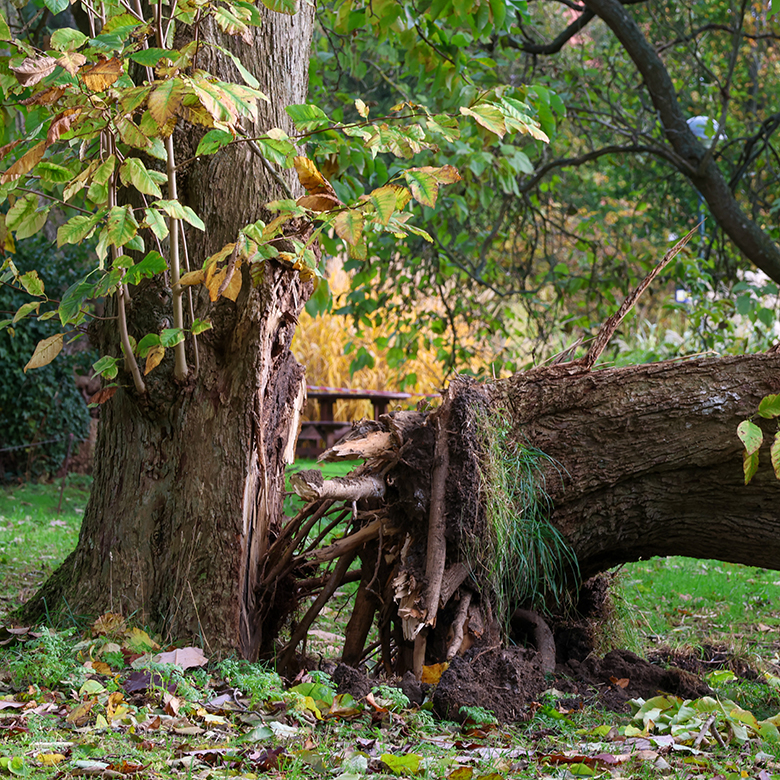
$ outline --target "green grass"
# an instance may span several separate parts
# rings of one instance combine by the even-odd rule
[[[685,646],[700,647],[706,644],[725,644],[746,657],[778,661],[778,641],[780,637],[780,572],[717,561],[673,557],[633,563],[623,568],[620,585],[622,598],[633,607],[636,625],[645,638],[647,649],[662,642],[674,647]]]
[[[0,616],[25,601],[76,545],[82,517],[89,495],[92,478],[71,474],[66,480],[60,515],[57,511],[63,480],[47,483],[29,483],[0,490]]]

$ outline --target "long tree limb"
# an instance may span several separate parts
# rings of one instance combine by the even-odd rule
[[[772,240],[742,209],[730,189],[717,164],[712,157],[707,158],[706,150],[691,132],[676,96],[676,91],[666,67],[635,21],[618,0],[586,0],[586,5],[603,20],[616,36],[641,74],[662,124],[667,139],[674,150],[696,172],[690,173],[687,167],[680,168],[702,195],[720,226],[747,258],[776,282],[780,282],[780,249]]]

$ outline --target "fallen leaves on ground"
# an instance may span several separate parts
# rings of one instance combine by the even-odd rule
[[[780,745],[780,715],[760,719],[728,698],[688,700],[663,695],[633,702],[634,715],[594,724],[595,711],[567,709],[559,692],[552,691],[532,707],[530,721],[514,728],[472,719],[463,726],[433,721],[427,704],[412,708],[380,687],[360,700],[336,691],[329,677],[322,672],[302,673],[289,685],[259,665],[211,665],[200,647],[166,648],[142,629],[128,626],[121,616],[108,614],[96,620],[87,639],[22,628],[0,632],[9,643],[3,651],[18,660],[0,678],[0,775],[122,778],[176,776],[206,780],[219,777],[296,777],[359,780],[366,776],[438,778],[449,780],[498,780],[523,776],[620,778],[671,773],[733,779],[777,780],[780,768],[773,755],[759,751],[749,756],[746,746]],[[61,680],[47,689],[32,680],[36,668],[56,660],[64,664]],[[732,682],[731,673],[715,672],[711,684]],[[780,689],[780,678],[767,676],[768,690]],[[441,670],[429,668],[430,679],[438,679]],[[611,684],[622,687],[628,680],[615,678]],[[32,678],[22,681],[24,668]]]

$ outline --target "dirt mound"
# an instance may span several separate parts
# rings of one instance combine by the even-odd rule
[[[454,659],[442,676],[433,694],[434,713],[441,718],[463,723],[467,716],[460,711],[462,707],[479,707],[493,712],[500,722],[510,722],[522,719],[529,703],[535,700],[548,687],[536,652],[521,648],[477,652],[470,659],[468,655]]]
[[[628,712],[628,699],[639,698],[647,699],[662,693],[677,695],[687,700],[713,694],[708,685],[692,673],[676,668],[665,668],[652,664],[629,651],[617,649],[610,652],[602,659],[591,657],[583,661],[571,659],[563,669],[568,680],[567,690],[585,697],[596,696],[602,705],[611,710],[618,712]]]

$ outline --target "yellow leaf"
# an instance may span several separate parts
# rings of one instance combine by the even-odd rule
[[[369,109],[366,105],[362,99],[359,98],[355,100],[355,106],[357,110],[361,117],[367,118],[369,114]]]
[[[51,363],[62,350],[64,334],[59,333],[42,340],[37,345],[31,358],[23,370],[26,373],[28,369],[41,367]]]
[[[145,367],[144,371],[144,375],[148,375],[152,370],[160,364],[164,356],[165,348],[160,345],[156,345],[151,347],[147,355]]]
[[[435,664],[427,666],[423,666],[421,682],[431,684],[437,684],[444,672],[448,668],[449,664],[445,662],[443,663]]]
[[[294,165],[300,182],[310,195],[330,195],[335,197],[335,193],[329,182],[325,179],[311,160],[305,157],[298,156],[294,158]]]
[[[89,717],[89,713],[96,703],[97,699],[90,699],[83,702],[73,709],[66,718],[66,721],[73,724],[78,727],[84,726],[87,722]]]
[[[152,650],[159,650],[160,646],[144,631],[138,628],[132,628],[125,633],[125,646],[132,651],[142,653]]]
[[[183,287],[196,285],[204,282],[206,275],[206,271],[202,269],[189,272],[180,277],[179,284]]]
[[[218,297],[218,291],[227,274],[227,268],[225,267],[219,271],[210,275],[207,274],[207,278],[205,284],[209,292],[209,297],[212,302],[216,301]],[[214,267],[216,266],[211,266],[209,270]]]
[[[78,52],[64,52],[57,61],[57,64],[64,68],[71,76],[75,76],[82,65],[84,65],[87,60],[85,56]]]
[[[169,79],[162,82],[150,95],[148,99],[148,108],[152,117],[160,128],[168,128],[170,121],[174,118],[185,93],[181,79]],[[172,130],[172,123],[170,129]]]
[[[238,263],[232,277],[226,288],[223,292],[223,296],[234,302],[235,302],[240,292],[242,284],[242,275],[238,268]]]
[[[59,753],[42,753],[37,755],[37,760],[44,766],[54,766],[66,760],[66,756]]]
[[[361,212],[356,210],[348,210],[338,214],[333,223],[337,235],[349,244],[353,246],[357,245],[362,235],[363,229],[363,216]]]
[[[0,178],[0,184],[5,184],[9,182],[14,181],[34,168],[42,158],[47,146],[46,141],[41,141],[29,150],[18,160],[5,171]]]
[[[26,105],[51,105],[57,102],[65,93],[65,87],[58,86],[56,87],[51,87],[30,97],[30,98],[20,101],[21,104]]]
[[[322,193],[324,194],[307,195],[300,198],[296,201],[299,206],[318,212],[326,212],[334,209],[342,204],[335,195],[331,195]]]
[[[125,618],[120,614],[108,612],[98,617],[92,625],[92,636],[108,635],[118,633],[123,633],[126,629],[126,625]]]
[[[99,92],[104,90],[116,81],[122,74],[122,60],[118,58],[112,58],[112,59],[100,61],[90,68],[85,69],[80,72],[81,77],[88,89],[94,92]]]

